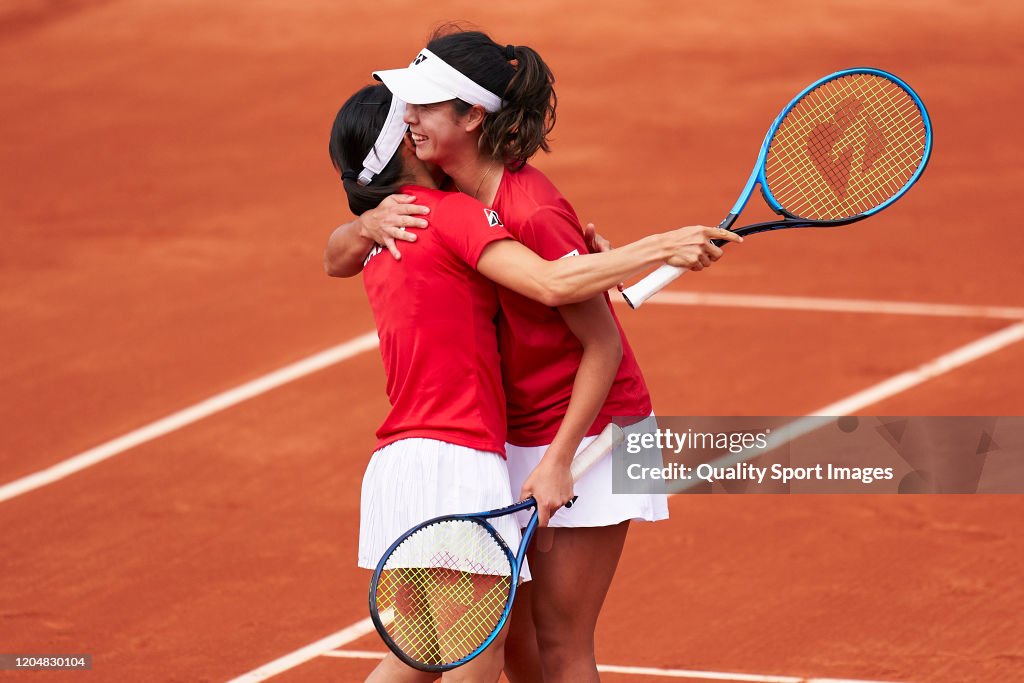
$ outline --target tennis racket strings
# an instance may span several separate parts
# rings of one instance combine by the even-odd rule
[[[393,552],[384,566],[376,591],[377,606],[387,633],[406,654],[427,665],[444,666],[464,659],[488,639],[500,623],[511,593],[512,566],[506,549],[490,529],[473,519],[445,519],[419,529],[404,540]]]
[[[770,143],[765,164],[765,181],[767,188],[785,211],[796,217],[816,221],[844,220],[863,214],[889,200],[908,184],[925,160],[928,133],[921,109],[910,93],[893,80],[871,73],[852,73],[825,82],[808,92],[793,106],[780,123]]]

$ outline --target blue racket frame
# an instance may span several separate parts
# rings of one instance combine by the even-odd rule
[[[379,562],[371,578],[369,593],[369,608],[372,622],[387,646],[404,663],[418,670],[433,673],[448,671],[464,664],[476,657],[492,643],[507,622],[517,592],[522,565],[525,559],[528,546],[537,527],[539,518],[536,509],[523,532],[518,552],[514,554],[500,535],[487,520],[536,507],[536,502],[532,497],[505,507],[480,513],[445,515],[430,519],[407,531],[388,548]],[[478,524],[488,532],[506,554],[512,570],[510,591],[501,616],[494,630],[483,643],[466,656],[452,663],[443,665],[429,665],[415,660],[406,655],[390,636],[378,612],[375,598],[378,585],[386,563],[395,549],[410,536],[425,527],[445,521],[466,521]]]
[[[764,200],[774,212],[784,217],[782,221],[772,221],[754,224],[738,229],[737,234],[745,236],[773,230],[809,227],[828,227],[848,225],[873,215],[895,202],[906,193],[922,174],[930,158],[933,139],[931,120],[922,100],[908,84],[893,74],[879,69],[867,67],[858,67],[838,71],[816,81],[800,92],[781,112],[774,120],[763,141],[752,173],[735,204],[726,218],[719,224],[719,228],[730,229],[752,195],[755,186],[759,186]],[[878,76],[896,83],[910,95],[921,114],[926,135],[922,161],[913,175],[898,192],[881,204],[853,217],[831,221],[812,220],[793,215],[785,210],[773,195],[765,177],[766,161],[771,141],[785,117],[809,92],[823,84],[839,78],[857,74],[868,74]],[[723,240],[714,240],[719,247],[725,244]]]

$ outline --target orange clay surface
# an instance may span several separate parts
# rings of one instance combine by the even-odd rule
[[[360,281],[329,280],[321,270],[321,251],[331,228],[350,218],[326,153],[328,127],[339,105],[378,68],[403,66],[443,19],[469,19],[504,41],[537,47],[556,73],[560,107],[553,154],[537,159],[582,216],[617,244],[684,223],[717,224],[744,182],[767,124],[796,91],[828,71],[861,64],[890,69],[913,84],[930,108],[936,131],[935,156],[921,183],[888,212],[850,229],[753,237],[709,271],[679,280],[679,290],[1022,306],[1024,237],[1014,215],[1024,178],[1020,160],[1024,8],[1006,2],[737,2],[516,3],[161,0],[104,2],[9,0],[0,12],[0,484],[23,477],[243,382],[373,329]],[[1,680],[224,681],[366,618],[367,571],[355,568],[360,477],[387,407],[379,358],[372,350],[131,450],[61,481],[0,504],[0,653],[92,653],[92,673],[0,673]],[[698,670],[948,683],[1024,680],[1023,498],[1015,497],[776,497],[680,496],[671,500],[672,521],[634,527],[598,629],[597,651],[602,663]],[[661,414],[805,414],[1012,324],[1011,320],[895,316],[650,305],[636,313],[619,309]],[[865,414],[1024,415],[1024,347],[1018,343],[861,411]],[[278,676],[283,681],[361,681],[374,662],[321,657]],[[345,647],[380,651],[373,633]],[[659,680],[611,673],[608,681]]]

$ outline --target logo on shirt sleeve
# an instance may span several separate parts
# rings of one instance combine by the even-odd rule
[[[489,227],[503,227],[503,223],[502,223],[498,214],[494,210],[484,208],[484,213],[487,219]]]
[[[371,259],[379,254],[383,251],[383,247],[378,244],[374,244],[374,245],[369,252],[365,258],[363,262],[364,268],[369,263]]]
[[[561,258],[559,259],[577,256],[581,255],[578,249],[575,249],[559,258]]]

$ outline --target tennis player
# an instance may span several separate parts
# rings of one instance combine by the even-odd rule
[[[341,108],[331,129],[330,158],[341,174],[351,210],[360,214],[394,192],[412,193],[431,210],[432,226],[414,252],[399,262],[372,248],[364,260],[363,279],[377,325],[392,409],[377,433],[378,444],[364,477],[361,498],[359,566],[373,569],[389,545],[410,527],[438,515],[498,508],[513,502],[508,473],[503,460],[506,426],[495,322],[499,299],[493,280],[554,306],[593,296],[634,271],[662,262],[691,263],[700,253],[715,258],[720,252],[706,241],[725,232],[697,226],[647,238],[615,252],[550,263],[510,238],[498,214],[465,194],[438,191],[432,171],[417,158],[413,143],[405,136],[404,105],[381,85],[362,88]],[[444,680],[497,680],[502,667],[503,634],[488,651],[463,667],[444,674]],[[390,653],[367,680],[406,681],[432,680],[436,676],[411,669]],[[512,547],[518,546],[520,530],[513,517],[497,520],[499,532]],[[572,487],[558,504],[568,501]]]
[[[544,259],[556,260],[588,253],[575,211],[544,175],[526,163],[538,149],[545,149],[556,110],[551,73],[538,54],[528,47],[500,46],[480,32],[457,32],[437,35],[409,68],[375,73],[400,98],[409,102],[406,115],[418,159],[438,165],[451,180],[451,186],[481,201],[501,216],[506,230]],[[637,416],[638,421],[626,431],[655,428],[646,384],[605,294],[556,308],[530,300],[505,288],[499,288],[502,311],[498,324],[503,380],[508,401],[508,464],[513,491],[538,498],[540,513],[556,511],[574,493],[568,466],[577,449],[587,444],[613,416]],[[612,495],[610,461],[593,469],[574,487],[580,501],[570,510],[559,510],[551,520],[551,539],[539,537],[530,556],[535,581],[522,588],[506,646],[506,673],[512,681],[598,680],[593,641],[597,618],[616,568],[631,520],[660,520],[668,516],[664,495]],[[367,229],[366,222],[339,227],[328,246],[327,263],[341,264],[358,231]],[[722,253],[704,251],[686,267],[694,271],[712,264]],[[391,214],[418,221],[411,210]],[[339,274],[352,268],[337,265]]]

